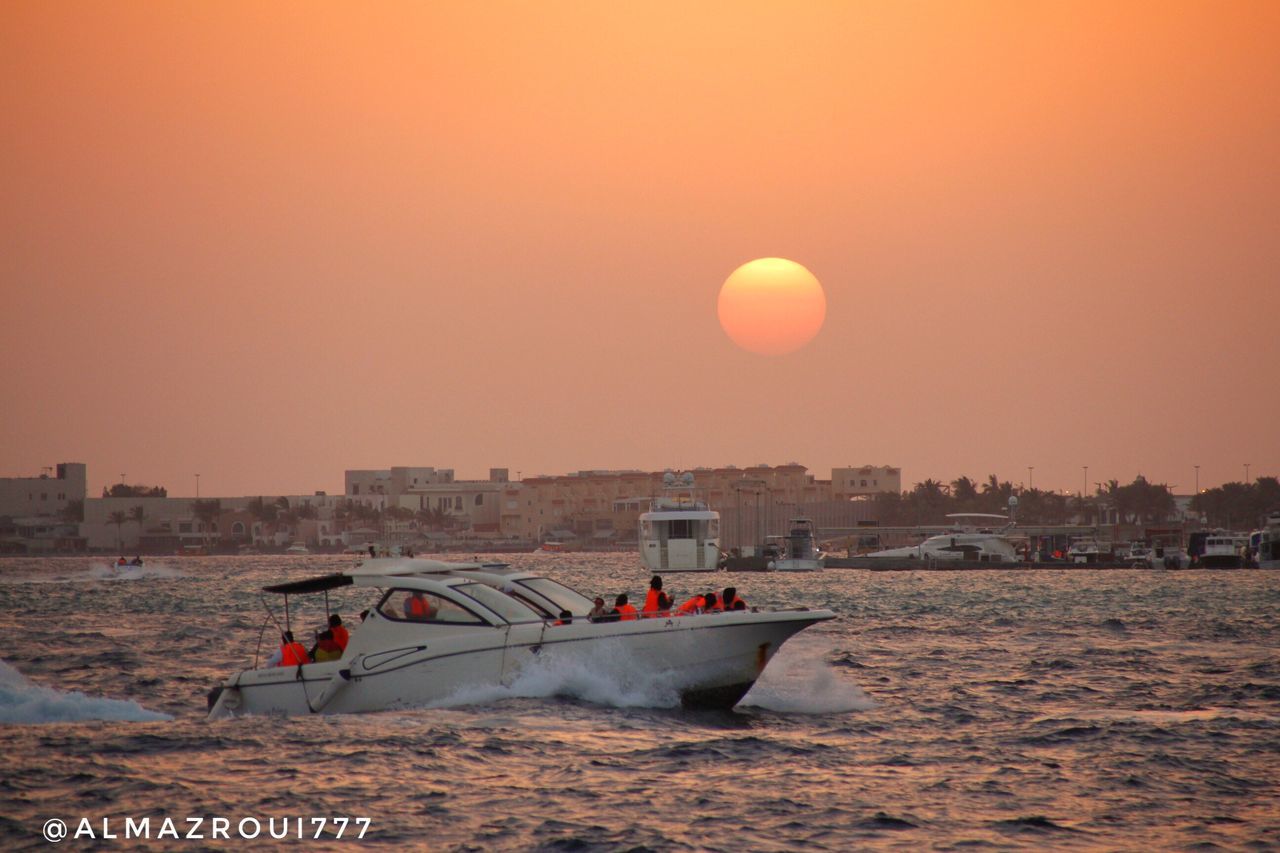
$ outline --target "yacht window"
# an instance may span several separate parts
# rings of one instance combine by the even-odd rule
[[[689,539],[694,538],[692,526],[692,521],[687,519],[674,519],[668,522],[668,539]]]
[[[551,602],[557,609],[557,613],[561,610],[567,610],[578,616],[585,616],[593,609],[594,603],[576,591],[547,578],[528,578],[516,581],[516,585],[525,587]]]
[[[545,617],[531,609],[519,600],[490,587],[479,583],[458,585],[455,590],[474,599],[510,623],[536,621],[542,621]]]
[[[449,624],[484,624],[483,620],[459,604],[436,594],[417,590],[399,589],[392,589],[383,598],[377,609],[380,614],[392,620]]]

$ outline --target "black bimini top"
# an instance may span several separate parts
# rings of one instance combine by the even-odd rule
[[[337,573],[329,575],[286,583],[267,586],[263,588],[264,592],[291,594],[317,593],[353,584],[353,579],[350,575]]]

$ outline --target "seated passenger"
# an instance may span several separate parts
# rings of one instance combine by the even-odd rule
[[[708,592],[705,596],[704,612],[722,612],[723,608],[717,597],[716,592]]]
[[[605,607],[604,599],[597,596],[594,600],[594,606],[587,616],[590,622],[601,621],[607,614]]]
[[[703,612],[706,604],[705,595],[696,594],[680,605],[677,611],[677,615],[695,615]]]
[[[740,598],[734,600],[732,611],[745,611],[748,609],[746,604],[744,600]]]
[[[619,619],[626,621],[635,620],[640,618],[637,610],[634,606],[629,604],[628,596],[624,593],[616,596],[613,612],[617,614]]]
[[[349,641],[349,632],[345,627],[339,614],[334,613],[330,615],[329,620],[330,631],[332,632],[333,639],[342,651],[345,651]]]
[[[572,613],[568,610],[560,610],[559,617],[553,624],[553,626],[560,626],[572,624]]]
[[[737,591],[735,587],[728,587],[723,590],[721,597],[722,607],[726,612],[739,609],[745,609],[745,602],[737,595]],[[744,607],[738,608],[735,603],[741,601]]]
[[[316,662],[322,662],[336,660],[342,658],[343,650],[335,640],[332,630],[326,630],[320,633],[317,643],[311,652],[312,659]]]
[[[428,621],[434,618],[436,610],[426,598],[422,592],[414,590],[407,596],[404,602],[404,608],[405,618],[414,621]]]
[[[267,667],[284,666],[295,666],[311,662],[306,650],[302,644],[295,641],[291,631],[285,631],[281,636],[281,646],[267,661]]]
[[[642,613],[646,618],[669,615],[670,601],[663,592],[663,579],[656,575],[651,578],[650,587],[647,593]],[[661,604],[665,598],[667,602],[665,607]]]

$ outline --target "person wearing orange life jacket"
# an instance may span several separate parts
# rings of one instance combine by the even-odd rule
[[[745,601],[737,595],[737,590],[733,587],[728,587],[723,590],[721,597],[721,601],[724,611],[727,612],[737,609],[746,609]],[[740,608],[735,605],[739,601],[743,602],[743,606]]]
[[[708,592],[705,596],[704,612],[722,612],[723,608],[715,592]]]
[[[669,600],[663,591],[663,579],[656,575],[651,578],[650,585],[642,611],[644,617],[649,618],[669,615]]]
[[[316,663],[337,660],[342,657],[343,649],[336,643],[331,628],[319,633],[316,644],[310,652],[312,658]]]
[[[407,619],[415,621],[428,621],[434,617],[436,610],[420,591],[414,590],[404,601],[404,612]]]
[[[702,613],[706,605],[706,597],[700,594],[696,594],[679,606],[677,610],[677,615],[693,615]]]
[[[285,631],[281,636],[281,647],[269,658],[267,663],[269,667],[280,666],[295,666],[311,662],[306,650],[302,644],[295,641],[291,631]]]
[[[329,616],[329,629],[332,633],[332,639],[344,653],[349,641],[349,632],[343,624],[339,614],[334,613]]]
[[[627,595],[624,593],[618,595],[615,600],[615,604],[613,612],[617,613],[620,620],[625,621],[635,620],[640,618],[637,610],[634,606],[629,604],[629,600]]]

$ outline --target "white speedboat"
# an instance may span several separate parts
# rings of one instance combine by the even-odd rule
[[[639,516],[639,548],[643,563],[651,573],[712,571],[717,569],[720,556],[719,539],[720,514],[708,508],[706,503],[692,498],[660,497],[652,500],[649,510]]]
[[[816,546],[812,521],[808,519],[799,518],[791,520],[788,535],[781,538],[781,554],[770,566],[777,571],[816,571],[824,569],[824,558]]]
[[[308,547],[303,542],[295,542],[286,549],[284,553],[291,555],[307,555],[311,553]]]
[[[448,699],[466,689],[511,685],[522,672],[533,666],[601,666],[632,686],[658,686],[692,707],[731,708],[748,691],[782,643],[802,629],[835,616],[830,610],[739,611],[688,616],[593,622],[586,618],[593,602],[550,578],[491,565],[403,559],[371,559],[346,572],[266,587],[266,591],[285,595],[285,630],[289,630],[288,596],[325,593],[343,587],[367,588],[372,600],[366,621],[354,630],[340,660],[294,666],[267,667],[255,659],[255,667],[236,673],[209,693],[210,719],[246,714],[354,713],[414,707]]]
[[[955,520],[956,525],[952,530],[927,537],[919,545],[888,549],[866,554],[867,559],[916,559],[940,561],[969,561],[1015,563],[1019,561],[1018,553],[1006,534],[1014,525],[1008,517],[994,514],[974,513],[953,513],[946,517]],[[990,521],[1008,522],[997,531]]]

